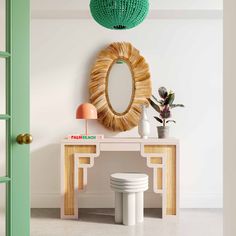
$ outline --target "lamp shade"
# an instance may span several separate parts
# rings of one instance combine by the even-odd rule
[[[97,119],[97,110],[95,106],[89,103],[85,103],[83,104],[82,104],[77,108],[76,113],[76,119]]]
[[[92,15],[96,22],[105,27],[109,29],[119,30],[123,30],[132,28],[140,24],[146,17],[148,13],[149,9],[149,0],[90,0],[90,10]]]

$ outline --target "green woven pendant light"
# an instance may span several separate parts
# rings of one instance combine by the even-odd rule
[[[90,10],[92,15],[96,22],[105,27],[111,29],[117,30],[121,30],[133,28],[140,24],[146,17],[148,13],[149,9],[149,0],[90,0]]]

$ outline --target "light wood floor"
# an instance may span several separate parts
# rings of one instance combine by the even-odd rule
[[[187,209],[181,210],[179,220],[169,219],[164,220],[155,217],[161,213],[156,209],[145,209],[145,220],[143,224],[128,227],[126,226],[114,224],[114,211],[111,209],[81,209],[81,216],[80,220],[63,220],[59,219],[59,209],[32,209],[31,230],[31,236],[223,236],[223,229],[222,225],[223,223],[222,210],[218,209]],[[0,236],[3,236],[2,227],[0,227]],[[3,218],[0,214],[0,222],[2,222]]]

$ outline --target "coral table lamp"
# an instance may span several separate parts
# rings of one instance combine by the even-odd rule
[[[85,130],[87,136],[88,134],[88,120],[91,119],[97,119],[97,110],[95,106],[89,103],[85,103],[83,104],[82,104],[77,108],[76,113],[76,119],[85,119],[86,123],[85,126]]]

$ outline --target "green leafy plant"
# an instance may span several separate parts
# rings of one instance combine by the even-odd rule
[[[155,119],[159,122],[165,127],[168,123],[172,122],[176,123],[176,121],[172,119],[171,118],[172,114],[171,113],[171,109],[178,107],[184,107],[184,105],[182,104],[174,104],[175,97],[175,93],[173,91],[169,91],[169,93],[165,87],[160,87],[158,91],[160,98],[161,99],[156,98],[153,94],[151,99],[150,97],[148,100],[153,109],[159,113],[159,116],[154,116]]]

